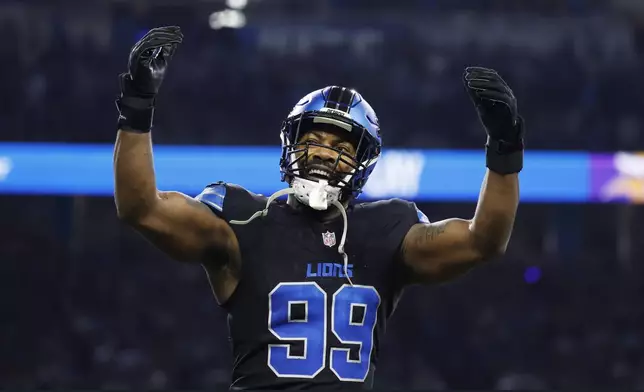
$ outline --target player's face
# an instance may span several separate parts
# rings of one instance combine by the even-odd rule
[[[351,164],[355,165],[356,147],[350,142],[342,137],[342,133],[330,130],[315,129],[306,133],[300,138],[299,143],[308,143],[308,149],[307,160],[304,165],[306,172],[306,176],[315,179],[323,179],[332,180],[340,178],[347,174],[351,173],[353,168]],[[317,171],[322,170],[324,174]]]

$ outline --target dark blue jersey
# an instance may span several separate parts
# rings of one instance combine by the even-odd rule
[[[343,228],[342,217],[328,223],[321,222],[305,211],[291,207],[282,201],[276,201],[270,207],[267,215],[244,225],[231,224],[240,245],[242,262],[240,283],[224,306],[229,315],[229,327],[233,345],[234,363],[231,389],[371,388],[378,357],[378,346],[384,334],[386,322],[393,312],[404,285],[404,274],[399,257],[402,240],[413,225],[427,220],[413,203],[397,199],[352,205],[347,210],[348,230],[345,248],[349,262],[346,272],[337,248]],[[236,185],[217,183],[208,187],[197,197],[224,220],[246,220],[254,213],[265,208],[266,197],[254,194]]]

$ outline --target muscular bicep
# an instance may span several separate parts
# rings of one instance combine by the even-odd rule
[[[479,246],[470,229],[471,221],[462,219],[449,219],[427,224],[422,223],[414,225],[404,238],[402,249],[402,259],[409,272],[409,283],[429,283],[449,280],[468,271],[479,261],[483,259]]]
[[[204,204],[184,194],[177,192],[159,192],[157,200],[146,215],[136,222],[133,226],[157,247],[176,260],[211,264],[216,263],[226,264],[231,257],[230,253],[238,247],[234,232],[224,220],[218,217]]]

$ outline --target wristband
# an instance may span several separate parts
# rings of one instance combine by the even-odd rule
[[[524,155],[523,150],[523,142],[516,144],[509,144],[503,141],[500,141],[489,139],[486,145],[486,166],[493,172],[504,175],[508,174],[517,173],[521,171],[523,167],[523,159]]]
[[[116,100],[116,105],[119,112],[119,116],[117,124],[117,128],[126,131],[141,133],[147,133],[151,131],[153,125],[154,105],[154,99],[148,99],[132,97],[121,97]]]
[[[496,173],[503,175],[521,172],[523,167],[524,147],[524,122],[522,117],[518,116],[513,132],[514,136],[509,140],[499,140],[488,137],[486,148],[486,164],[487,168]]]

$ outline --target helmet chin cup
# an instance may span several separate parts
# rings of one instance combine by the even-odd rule
[[[337,187],[330,186],[326,180],[314,181],[298,177],[295,177],[291,183],[291,187],[295,190],[294,195],[298,201],[316,210],[326,210],[330,204],[339,200],[341,189]]]

